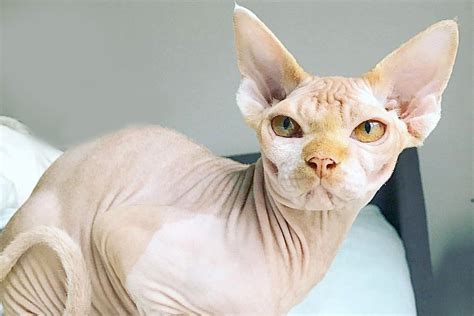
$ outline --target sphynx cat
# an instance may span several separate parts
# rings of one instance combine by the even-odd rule
[[[441,21],[421,32],[385,58],[366,74],[355,78],[314,76],[305,72],[270,30],[248,9],[236,5],[234,13],[234,27],[239,67],[242,77],[237,96],[237,102],[246,121],[255,131],[261,146],[262,159],[252,165],[244,165],[215,155],[176,132],[155,126],[129,128],[82,145],[68,151],[47,170],[29,198],[6,227],[0,242],[0,297],[7,314],[123,315],[176,314],[261,314],[272,315],[286,313],[306,295],[323,277],[359,211],[390,177],[399,154],[404,148],[421,145],[440,120],[440,100],[453,68],[458,42],[457,22],[450,20]]]

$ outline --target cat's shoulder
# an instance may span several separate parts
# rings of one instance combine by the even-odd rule
[[[177,131],[170,128],[165,127],[158,125],[150,124],[134,125],[123,128],[110,134],[104,137],[113,140],[133,140],[135,141],[152,140],[159,138],[169,138],[178,140],[183,139],[189,139],[188,137],[181,133]]]
[[[130,146],[142,150],[152,150],[156,149],[160,150],[165,149],[197,150],[208,151],[208,149],[198,143],[190,137],[170,128],[165,127],[158,125],[137,125],[128,127],[118,131],[110,135],[111,137],[104,139],[106,144],[112,146]]]
[[[208,150],[187,136],[175,130],[157,125],[146,124],[148,125],[133,125],[104,135],[93,140],[73,148],[73,150],[82,148],[103,151],[142,150],[146,149],[149,151],[157,148],[161,148],[171,146],[174,148],[181,147],[194,147]]]
[[[212,155],[208,149],[192,140],[188,137],[174,130],[157,125],[135,125],[105,135],[67,150],[53,165],[64,164],[66,163],[69,167],[91,161],[95,164],[99,161],[107,161],[108,163],[119,162],[125,160],[129,161],[133,159],[137,159],[141,160],[151,156],[166,157],[171,155],[175,156],[179,156],[186,153],[192,153],[202,155]]]

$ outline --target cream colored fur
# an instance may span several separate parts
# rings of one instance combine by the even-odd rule
[[[304,71],[272,32],[250,10],[235,6],[234,25],[239,68],[242,76],[237,102],[246,121],[255,131],[261,146],[262,159],[252,165],[244,165],[216,156],[178,133],[155,126],[126,129],[69,150],[48,169],[31,196],[7,226],[0,240],[2,257],[10,272],[0,284],[0,297],[7,313],[60,314],[64,308],[71,314],[85,313],[88,296],[88,281],[80,263],[84,260],[92,289],[91,314],[261,314],[274,315],[288,312],[322,279],[359,211],[391,175],[399,154],[404,148],[420,145],[439,121],[441,96],[452,70],[457,48],[457,24],[453,21],[442,21],[422,32],[388,56],[366,75],[354,78],[313,76]],[[374,142],[362,142],[355,137],[354,129],[362,123],[375,119],[386,127],[384,134]],[[302,133],[297,138],[279,137],[271,123],[275,116],[288,116],[300,125]],[[39,230],[45,242],[59,253],[59,260],[50,248],[30,243]],[[71,274],[71,262],[79,271]]]

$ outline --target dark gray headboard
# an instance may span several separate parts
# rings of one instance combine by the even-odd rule
[[[410,270],[411,278],[415,294],[418,316],[430,315],[431,298],[433,282],[428,237],[426,214],[419,165],[418,155],[416,149],[411,148],[404,151],[400,156],[395,170],[391,178],[379,191],[371,202],[379,207],[386,218],[395,228],[403,241]],[[228,157],[237,161],[248,164],[253,163],[259,158],[261,154],[248,154]]]

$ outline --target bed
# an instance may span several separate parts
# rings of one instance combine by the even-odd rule
[[[315,315],[389,314],[404,315],[429,315],[428,305],[432,279],[425,210],[416,150],[410,149],[401,154],[395,173],[374,198],[370,204],[362,210],[344,242],[329,271],[320,284],[311,291],[303,302],[291,310],[290,315],[310,314]],[[22,130],[0,121],[0,230],[26,198],[44,171],[62,152],[30,136],[26,129]],[[258,153],[228,157],[243,163],[254,163],[259,157]]]

